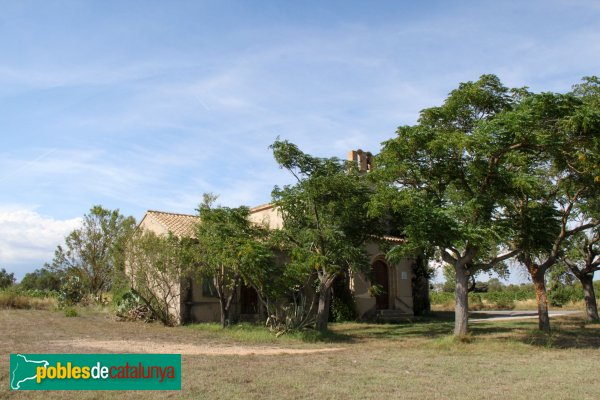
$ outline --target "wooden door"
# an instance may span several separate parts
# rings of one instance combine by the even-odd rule
[[[376,309],[380,310],[385,309],[389,309],[389,281],[388,268],[387,264],[382,261],[377,261],[373,264],[372,268],[373,284],[379,285],[382,289],[380,294],[375,297],[376,301]]]
[[[258,314],[258,296],[256,292],[252,287],[242,284],[240,291],[240,305],[241,311],[240,309],[241,314]]]

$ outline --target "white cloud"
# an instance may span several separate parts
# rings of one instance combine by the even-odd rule
[[[34,210],[15,206],[1,206],[0,211],[0,267],[5,268],[11,272],[16,272],[19,277],[24,273],[40,267],[46,262],[51,261],[56,246],[63,242],[65,236],[81,224],[81,218],[76,218],[61,220],[41,215]]]

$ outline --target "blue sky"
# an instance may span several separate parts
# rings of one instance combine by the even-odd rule
[[[554,0],[546,1],[329,1],[255,1],[96,1],[1,1],[0,32],[0,264],[20,277],[51,259],[55,247],[94,203],[140,218],[147,209],[194,213],[204,191],[219,194],[222,205],[251,205],[269,202],[272,185],[289,183],[289,177],[278,169],[267,146],[279,135],[315,155],[345,157],[348,150],[360,148],[377,152],[381,142],[393,136],[397,126],[415,122],[422,108],[438,105],[459,82],[476,79],[483,73],[495,73],[509,86],[528,86],[535,91],[566,91],[583,76],[600,74],[600,3],[596,1]]]

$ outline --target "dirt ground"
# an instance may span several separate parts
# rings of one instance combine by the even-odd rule
[[[186,344],[128,340],[106,340],[84,339],[76,339],[72,340],[64,340],[52,341],[46,342],[49,348],[59,348],[72,347],[73,351],[84,352],[91,350],[98,352],[145,353],[155,353],[193,355],[234,355],[241,356],[254,355],[263,356],[287,354],[310,354],[340,351],[344,349],[339,347],[311,349],[295,349],[276,347],[244,345],[216,345]]]
[[[576,317],[562,317],[551,322],[558,328],[550,337],[535,332],[536,320],[472,324],[473,338],[466,342],[452,341],[452,322],[444,319],[402,324],[341,324],[332,327],[339,339],[328,343],[310,343],[294,338],[249,335],[237,337],[220,331],[185,327],[168,328],[157,324],[118,322],[109,313],[81,311],[79,316],[69,319],[60,311],[0,310],[0,399],[178,399],[394,399],[518,399],[529,400],[532,393],[543,399],[598,399],[600,381],[594,378],[600,356],[600,324],[586,324]],[[9,392],[9,354],[13,353],[175,353],[182,354],[182,391],[47,391]]]

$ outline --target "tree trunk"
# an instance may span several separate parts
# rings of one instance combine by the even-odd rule
[[[465,336],[468,332],[468,275],[463,266],[458,261],[453,265],[456,273],[455,302],[455,325],[454,336]]]
[[[221,318],[220,321],[223,328],[229,326],[229,310],[227,306],[226,301],[225,299],[220,299],[220,309],[221,313],[220,314]]]
[[[538,325],[540,330],[549,333],[550,331],[550,323],[548,309],[548,301],[546,288],[545,283],[544,271],[538,268],[531,268],[530,272],[536,291],[536,298],[538,310]]]
[[[327,331],[329,317],[329,313],[331,296],[331,283],[324,282],[320,285],[319,294],[319,299],[316,320],[316,327],[319,332],[323,333]]]
[[[579,278],[581,282],[583,289],[585,301],[586,309],[586,315],[588,320],[598,322],[600,319],[598,313],[597,305],[595,296],[595,292],[593,284],[593,275],[583,274]]]

